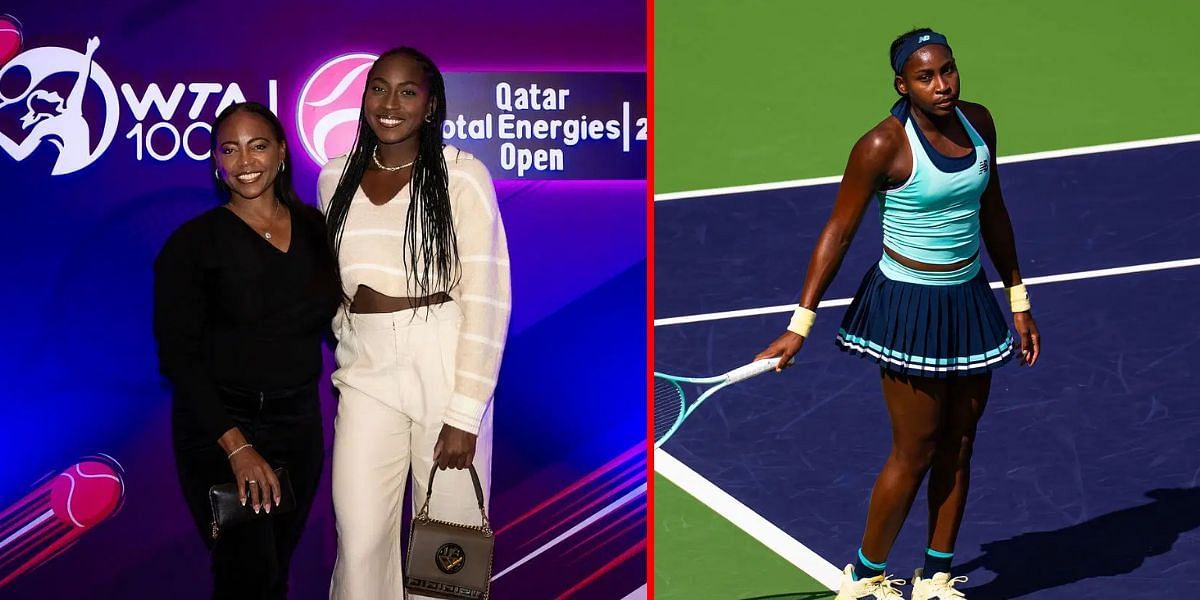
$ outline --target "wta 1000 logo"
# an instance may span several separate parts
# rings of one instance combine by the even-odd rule
[[[58,152],[50,175],[61,175],[79,171],[95,162],[110,146],[118,133],[122,99],[135,122],[123,135],[133,142],[136,160],[170,161],[181,154],[198,161],[209,159],[211,128],[208,121],[230,104],[246,100],[238,83],[198,82],[173,84],[167,94],[157,83],[141,86],[140,90],[127,82],[117,86],[101,65],[102,45],[100,37],[90,37],[84,44],[83,51],[62,47],[39,47],[20,52],[20,27],[15,18],[0,15],[0,36],[9,31],[16,31],[17,52],[9,51],[11,58],[0,66],[0,148],[15,161],[24,161],[45,144],[53,145]],[[271,79],[267,84],[270,107],[274,110],[277,103],[277,82]],[[50,88],[53,81],[66,78],[71,90],[64,95]],[[19,115],[15,129],[9,123],[13,114]],[[16,81],[15,92],[10,88],[9,81]]]
[[[79,172],[96,162],[120,136],[131,143],[137,161],[169,161],[182,155],[199,162],[210,158],[211,120],[230,104],[247,100],[238,82],[182,82],[164,85],[115,83],[104,67],[104,46],[99,36],[82,40],[78,48],[50,46],[22,50],[21,26],[15,18],[0,14],[0,150],[16,162],[55,153],[51,176]],[[501,178],[600,179],[644,179],[647,132],[644,73],[487,73],[446,73],[446,85],[452,111],[442,126],[444,139],[478,156]],[[349,151],[357,134],[363,87],[375,54],[344,54],[324,63],[308,77],[297,100],[297,131],[302,145],[317,165]],[[266,104],[278,115],[278,82],[269,78],[265,83]]]

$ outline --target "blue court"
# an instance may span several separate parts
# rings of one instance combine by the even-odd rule
[[[977,435],[970,500],[956,550],[955,574],[971,577],[964,590],[971,599],[1153,598],[1194,597],[1200,584],[1200,434],[1200,260],[1155,267],[1143,265],[1200,258],[1200,188],[1192,179],[1200,162],[1199,142],[1001,164],[1003,188],[1016,235],[1022,274],[1027,281],[1043,343],[1040,363],[1032,370],[1012,363],[995,374],[991,398]],[[781,375],[769,374],[722,391],[700,408],[662,449],[837,567],[848,563],[859,544],[871,485],[889,450],[888,421],[874,364],[839,353],[832,341],[845,307],[820,308],[817,323],[794,368]],[[833,203],[835,184],[656,202],[655,319],[791,304],[798,296],[809,255]],[[787,313],[775,313],[655,326],[655,370],[681,375],[712,375],[748,361],[786,327]],[[825,300],[848,298],[881,251],[878,212],[872,205]],[[890,569],[906,579],[920,562],[926,539],[926,507],[922,490],[889,559]],[[1120,274],[1088,273],[1117,267],[1136,267]],[[989,281],[999,279],[985,256]]]

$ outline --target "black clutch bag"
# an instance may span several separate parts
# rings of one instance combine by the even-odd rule
[[[212,512],[212,539],[217,541],[222,530],[248,522],[255,519],[261,519],[270,515],[287,513],[295,508],[295,500],[287,470],[281,467],[274,470],[280,484],[281,496],[279,505],[272,507],[271,514],[261,510],[257,515],[249,501],[245,506],[241,504],[236,483],[217,484],[209,488],[209,496]]]

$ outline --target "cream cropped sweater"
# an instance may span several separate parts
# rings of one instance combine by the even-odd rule
[[[454,392],[444,416],[444,423],[472,433],[478,433],[482,417],[494,393],[509,322],[511,297],[509,263],[505,234],[492,181],[485,165],[471,155],[447,145],[444,154],[448,170],[449,195],[461,267],[461,280],[451,289],[429,290],[429,294],[445,291],[458,303],[464,316],[457,347]],[[411,295],[408,285],[411,271],[405,265],[404,232],[411,190],[406,186],[382,207],[372,204],[360,187],[352,200],[343,230],[339,252],[339,266],[345,292],[352,297],[361,283],[387,296],[404,297]],[[318,180],[319,206],[325,214],[348,158],[344,156],[330,160],[321,170]],[[336,333],[344,311],[339,311],[333,327]]]

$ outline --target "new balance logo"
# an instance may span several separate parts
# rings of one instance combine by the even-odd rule
[[[930,40],[930,36],[928,35],[919,36],[918,43],[922,43],[926,42]]]
[[[979,171],[980,174],[984,174],[988,172],[989,168],[989,160],[985,158],[980,162]]]

